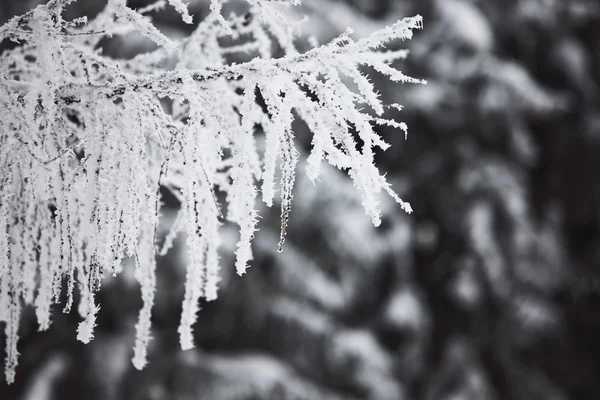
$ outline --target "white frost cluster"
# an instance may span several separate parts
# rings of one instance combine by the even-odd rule
[[[5,376],[12,383],[18,356],[17,335],[22,305],[34,305],[40,330],[50,327],[52,304],[63,303],[63,312],[71,311],[75,286],[79,291],[78,311],[82,318],[77,338],[85,343],[93,339],[98,306],[94,299],[105,273],[118,274],[125,259],[133,258],[143,301],[136,329],[133,363],[138,368],[145,366],[156,283],[156,256],[167,253],[176,234],[184,233],[190,253],[179,333],[183,349],[193,347],[193,330],[200,298],[216,299],[219,276],[219,228],[225,218],[240,225],[236,267],[241,276],[252,258],[251,243],[259,217],[254,205],[260,188],[263,202],[271,206],[278,188],[281,196],[281,250],[292,203],[297,158],[291,121],[301,117],[314,134],[306,172],[315,181],[323,160],[348,172],[362,196],[362,204],[376,225],[380,223],[379,194],[383,188],[409,213],[410,205],[399,199],[373,163],[373,149],[389,147],[373,129],[379,123],[406,130],[406,125],[382,117],[384,106],[360,67],[364,64],[398,82],[420,82],[389,66],[390,62],[404,57],[406,52],[379,52],[385,43],[395,39],[409,39],[422,23],[420,16],[406,18],[357,42],[346,33],[329,43],[300,54],[294,44],[294,26],[278,8],[300,3],[249,0],[250,12],[224,20],[221,11],[223,1],[211,0],[211,13],[181,42],[167,37],[154,26],[146,13],[170,4],[187,24],[193,21],[185,3],[179,0],[160,1],[137,11],[127,7],[125,0],[109,0],[105,9],[91,22],[84,18],[66,22],[62,17],[63,8],[76,0],[53,0],[0,26],[0,40],[16,41],[21,45],[0,54],[0,321],[5,321],[6,342]],[[101,54],[100,41],[107,36],[125,35],[135,31],[153,41],[159,48],[126,61]],[[182,203],[171,232],[162,243],[157,243],[156,231],[161,211],[160,188],[171,191]],[[247,54],[254,59],[237,64],[226,61],[231,54]],[[265,154],[257,150],[256,136],[265,134]],[[281,48],[286,55],[273,59],[272,49]],[[357,90],[345,85],[353,81]]]

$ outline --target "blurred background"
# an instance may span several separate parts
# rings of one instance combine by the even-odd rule
[[[328,168],[317,185],[308,182],[301,164],[285,250],[278,255],[279,209],[261,209],[260,229],[254,241],[255,259],[243,279],[235,275],[232,258],[237,234],[234,226],[224,226],[223,271],[218,300],[203,305],[195,329],[196,350],[181,352],[177,332],[183,295],[185,253],[179,237],[175,251],[159,259],[157,300],[153,311],[154,339],[150,345],[150,364],[141,372],[131,366],[134,327],[142,300],[129,265],[117,280],[108,276],[98,297],[101,307],[95,340],[88,346],[76,341],[77,316],[55,311],[51,330],[39,333],[32,309],[23,315],[16,382],[10,386],[0,382],[0,399],[44,400],[49,399],[230,399],[551,400],[600,400],[600,177],[600,2],[596,0],[305,0],[299,12],[310,15],[303,32],[325,43],[351,25],[358,38],[408,15],[423,14],[425,24],[412,41],[390,44],[389,48],[410,48],[408,61],[394,66],[411,76],[428,80],[427,86],[390,84],[374,71],[369,71],[385,102],[404,104],[404,110],[389,115],[409,125],[408,141],[395,129],[379,131],[392,148],[377,154],[377,163],[404,200],[410,201],[416,212],[407,216],[396,203],[384,199],[385,218],[380,228],[373,228],[347,175]],[[146,42],[132,35],[106,42],[106,52],[126,58],[149,48]],[[179,15],[168,8],[154,16],[157,25],[172,36],[189,34],[191,27],[182,26]],[[0,0],[0,22],[30,9],[41,1]],[[69,12],[91,16],[103,7],[104,1],[80,0]],[[299,149],[309,150],[310,135],[300,122],[295,128]],[[208,13],[208,2],[188,0],[196,22]],[[128,1],[130,7],[143,7],[145,1]]]

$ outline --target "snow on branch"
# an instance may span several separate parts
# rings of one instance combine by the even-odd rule
[[[76,0],[53,0],[0,26],[0,38],[21,44],[0,54],[0,319],[5,322],[6,346],[5,376],[12,383],[18,358],[17,337],[21,307],[33,304],[41,331],[51,326],[51,305],[65,301],[63,312],[70,312],[76,287],[80,292],[78,340],[92,341],[99,306],[94,300],[105,273],[119,274],[124,260],[133,259],[143,301],[136,330],[133,363],[138,369],[146,365],[146,349],[151,337],[151,316],[156,288],[156,255],[164,255],[179,232],[185,233],[189,254],[180,331],[181,347],[193,348],[193,329],[201,298],[216,299],[219,279],[219,230],[225,219],[240,225],[236,270],[242,276],[253,258],[251,245],[259,217],[255,205],[258,194],[271,207],[277,190],[276,177],[280,169],[281,223],[280,252],[284,243],[292,202],[298,156],[291,122],[298,116],[314,133],[306,171],[311,180],[317,179],[323,160],[347,172],[361,194],[363,206],[375,225],[380,223],[379,197],[383,189],[407,212],[413,209],[397,196],[374,164],[373,149],[389,147],[376,132],[375,125],[388,125],[406,133],[406,124],[382,117],[386,108],[401,106],[382,104],[362,66],[370,66],[394,82],[424,83],[388,65],[407,56],[405,51],[380,52],[389,41],[411,39],[414,30],[422,27],[421,16],[406,18],[363,39],[353,41],[349,31],[325,45],[300,53],[294,47],[294,29],[269,1],[249,0],[249,14],[224,19],[220,13],[221,1],[211,1],[211,13],[188,38],[178,42],[161,33],[143,13],[165,6],[164,0],[138,11],[128,8],[123,0],[109,0],[107,7],[92,20],[64,21],[62,15],[63,8]],[[125,60],[111,58],[96,50],[102,37],[124,35],[135,30],[160,46],[156,50]],[[182,203],[176,222],[162,244],[156,241],[161,212],[161,188],[171,191]],[[167,0],[187,24],[193,22],[186,5],[181,0]],[[249,61],[237,64],[226,61],[231,53],[247,54]],[[264,134],[266,147],[263,155],[257,148],[256,137]],[[286,51],[284,56],[274,59],[270,54],[275,45]],[[220,38],[233,37],[236,45],[225,46]],[[346,85],[354,82],[357,91]]]

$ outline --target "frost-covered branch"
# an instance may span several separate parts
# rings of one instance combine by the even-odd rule
[[[406,51],[379,52],[389,41],[411,39],[413,30],[421,28],[421,16],[406,18],[361,40],[352,40],[349,30],[328,44],[300,53],[295,49],[293,23],[269,2],[251,0],[249,13],[226,20],[219,14],[221,1],[211,1],[211,13],[188,38],[178,42],[161,33],[144,13],[166,5],[161,1],[137,12],[127,7],[124,0],[112,0],[94,20],[63,21],[62,9],[75,0],[54,0],[0,26],[0,40],[18,41],[21,45],[0,54],[0,287],[0,321],[6,321],[6,379],[12,382],[17,361],[17,334],[22,304],[34,305],[41,330],[49,328],[51,306],[66,297],[65,312],[70,311],[75,287],[80,291],[78,340],[91,341],[99,306],[93,301],[106,271],[117,275],[124,260],[133,259],[144,302],[139,317],[133,363],[138,368],[145,366],[156,283],[156,253],[165,254],[177,233],[185,233],[189,256],[180,329],[181,347],[193,348],[193,327],[201,298],[216,299],[219,279],[219,229],[225,219],[240,225],[236,270],[242,276],[252,258],[251,242],[257,229],[258,214],[255,205],[258,194],[271,207],[277,189],[276,178],[280,169],[281,227],[279,251],[283,245],[292,204],[297,158],[292,122],[299,116],[314,134],[306,171],[311,180],[317,179],[323,160],[349,173],[361,195],[363,206],[375,225],[380,223],[379,197],[383,189],[409,213],[412,207],[397,196],[373,162],[373,149],[389,147],[376,132],[375,125],[388,125],[406,133],[406,125],[383,117],[385,109],[401,107],[382,103],[361,66],[368,66],[396,82],[425,83],[407,76],[388,64],[406,57]],[[127,61],[109,57],[96,50],[102,37],[124,35],[137,31],[160,47]],[[161,187],[171,191],[183,204],[165,243],[157,243],[156,233],[161,211]],[[183,1],[171,0],[167,3],[180,13],[185,23],[193,21]],[[246,53],[248,61],[231,65],[228,55]],[[265,135],[265,154],[258,150],[256,137]],[[287,54],[274,60],[272,47],[279,46]],[[229,48],[222,45],[224,36],[236,41]],[[222,194],[226,200],[222,211],[219,199]]]

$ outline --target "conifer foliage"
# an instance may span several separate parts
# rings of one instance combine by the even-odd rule
[[[77,0],[52,0],[0,26],[0,39],[19,43],[0,54],[0,321],[5,321],[6,343],[5,377],[12,383],[18,358],[17,343],[21,307],[33,305],[41,331],[50,328],[52,308],[68,313],[75,305],[81,318],[76,338],[86,343],[93,339],[99,305],[94,299],[105,273],[119,274],[125,260],[132,260],[143,300],[136,329],[133,363],[137,369],[145,366],[156,283],[156,257],[167,253],[176,235],[184,233],[189,255],[179,335],[182,349],[194,347],[192,329],[197,317],[199,298],[216,299],[219,279],[219,228],[226,220],[240,225],[235,267],[239,275],[244,274],[252,257],[251,245],[259,217],[255,204],[259,194],[269,207],[280,190],[281,219],[280,251],[283,245],[292,202],[298,153],[291,123],[299,117],[314,134],[305,172],[312,181],[317,180],[323,160],[348,172],[360,194],[363,206],[375,225],[380,224],[379,194],[387,192],[410,214],[412,207],[397,196],[374,164],[374,149],[389,147],[374,130],[377,125],[390,125],[406,133],[406,125],[384,117],[385,110],[400,105],[383,105],[364,71],[364,65],[396,82],[421,83],[389,65],[407,55],[406,51],[383,51],[386,42],[408,39],[422,26],[421,16],[406,18],[363,39],[353,41],[350,30],[329,43],[300,52],[295,45],[296,24],[284,9],[299,2],[248,0],[249,12],[224,18],[221,0],[210,0],[210,14],[184,40],[171,39],[154,26],[149,15],[164,7],[173,7],[187,24],[195,24],[184,2],[177,0],[159,1],[136,11],[123,0],[109,0],[105,8],[89,22],[85,16],[67,22],[62,11]],[[155,50],[127,59],[116,59],[102,53],[103,39],[137,32],[157,45]],[[161,241],[156,238],[165,190],[182,203],[170,233]],[[248,61],[237,63],[229,61],[232,54],[247,56]]]

